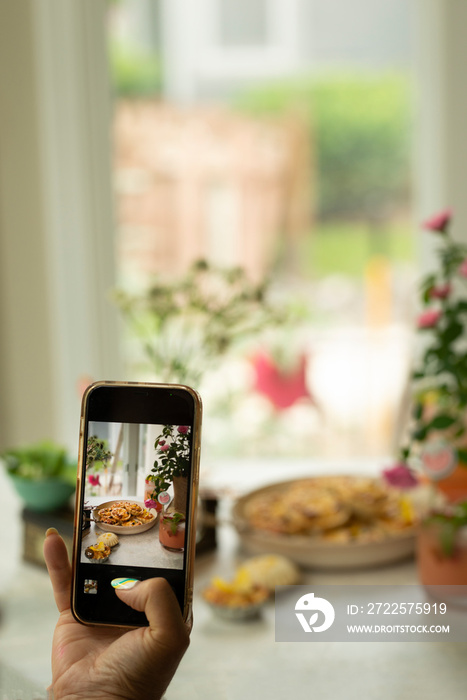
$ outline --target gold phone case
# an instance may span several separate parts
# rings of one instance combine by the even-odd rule
[[[79,540],[82,520],[81,503],[81,490],[83,481],[86,477],[85,473],[86,463],[85,457],[86,447],[84,440],[88,397],[93,390],[101,386],[133,387],[184,390],[190,394],[194,402],[194,413],[192,435],[192,461],[190,510],[187,514],[186,567],[186,573],[184,587],[184,596],[185,604],[183,612],[183,620],[189,625],[192,619],[193,584],[196,541],[196,521],[199,485],[199,473],[201,442],[202,405],[201,398],[197,391],[188,386],[180,384],[104,381],[98,381],[88,386],[82,398],[81,407],[78,465],[73,542],[71,607],[75,619],[85,625],[98,626],[133,627],[128,625],[91,622],[81,619],[75,606],[76,592],[76,578],[80,557]]]

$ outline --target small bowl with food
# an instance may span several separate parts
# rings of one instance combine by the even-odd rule
[[[244,570],[238,572],[233,581],[226,581],[219,577],[214,577],[209,585],[203,592],[203,597],[214,613],[221,618],[231,620],[245,620],[258,617],[271,592],[265,586],[255,583]]]
[[[111,547],[103,542],[99,542],[86,548],[84,553],[87,559],[94,562],[103,563],[107,561],[111,553]]]

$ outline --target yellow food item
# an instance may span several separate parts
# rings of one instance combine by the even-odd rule
[[[99,543],[90,546],[90,549],[95,552],[104,552],[106,548],[106,546],[103,542],[99,542]]]
[[[86,551],[92,552],[92,556],[90,558],[98,560],[107,558],[111,552],[111,548],[107,545],[102,542],[99,542],[95,544],[88,547]]]
[[[253,494],[245,505],[244,514],[249,525],[254,529],[277,535],[307,535],[333,541],[373,540],[384,539],[393,532],[397,533],[416,524],[417,516],[411,499],[388,487],[379,480],[367,476],[326,476],[303,479]]]
[[[249,574],[246,570],[240,568],[232,581],[227,581],[219,577],[212,578],[211,585],[204,592],[204,598],[211,604],[230,607],[245,607],[258,604],[266,600],[269,595],[268,589],[253,583]]]
[[[296,565],[284,556],[273,554],[267,554],[254,557],[246,560],[238,571],[245,574],[255,584],[263,586],[274,592],[275,586],[286,585],[294,585],[298,583],[301,577],[300,572]]]

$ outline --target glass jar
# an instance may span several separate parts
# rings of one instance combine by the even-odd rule
[[[186,524],[185,517],[183,514],[176,512],[168,512],[164,513],[161,513],[159,527],[159,540],[162,546],[169,551],[178,552],[183,552],[185,545],[185,528]]]

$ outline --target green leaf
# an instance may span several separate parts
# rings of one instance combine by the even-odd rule
[[[439,414],[428,424],[427,428],[430,430],[433,429],[438,430],[442,430],[446,429],[450,427],[456,423],[456,419],[448,414]]]
[[[445,521],[442,525],[440,529],[440,537],[441,547],[444,554],[448,557],[452,557],[455,550],[456,536],[458,528],[454,522]]]
[[[463,325],[456,321],[451,323],[445,328],[441,334],[441,338],[444,345],[448,345],[453,342],[462,335],[463,331]]]
[[[424,427],[420,427],[412,432],[412,436],[414,440],[421,442],[422,442],[426,439],[428,432],[428,427],[426,426],[422,426]]]
[[[410,449],[409,447],[405,447],[401,449],[401,459],[404,463],[407,460],[410,454]]]

